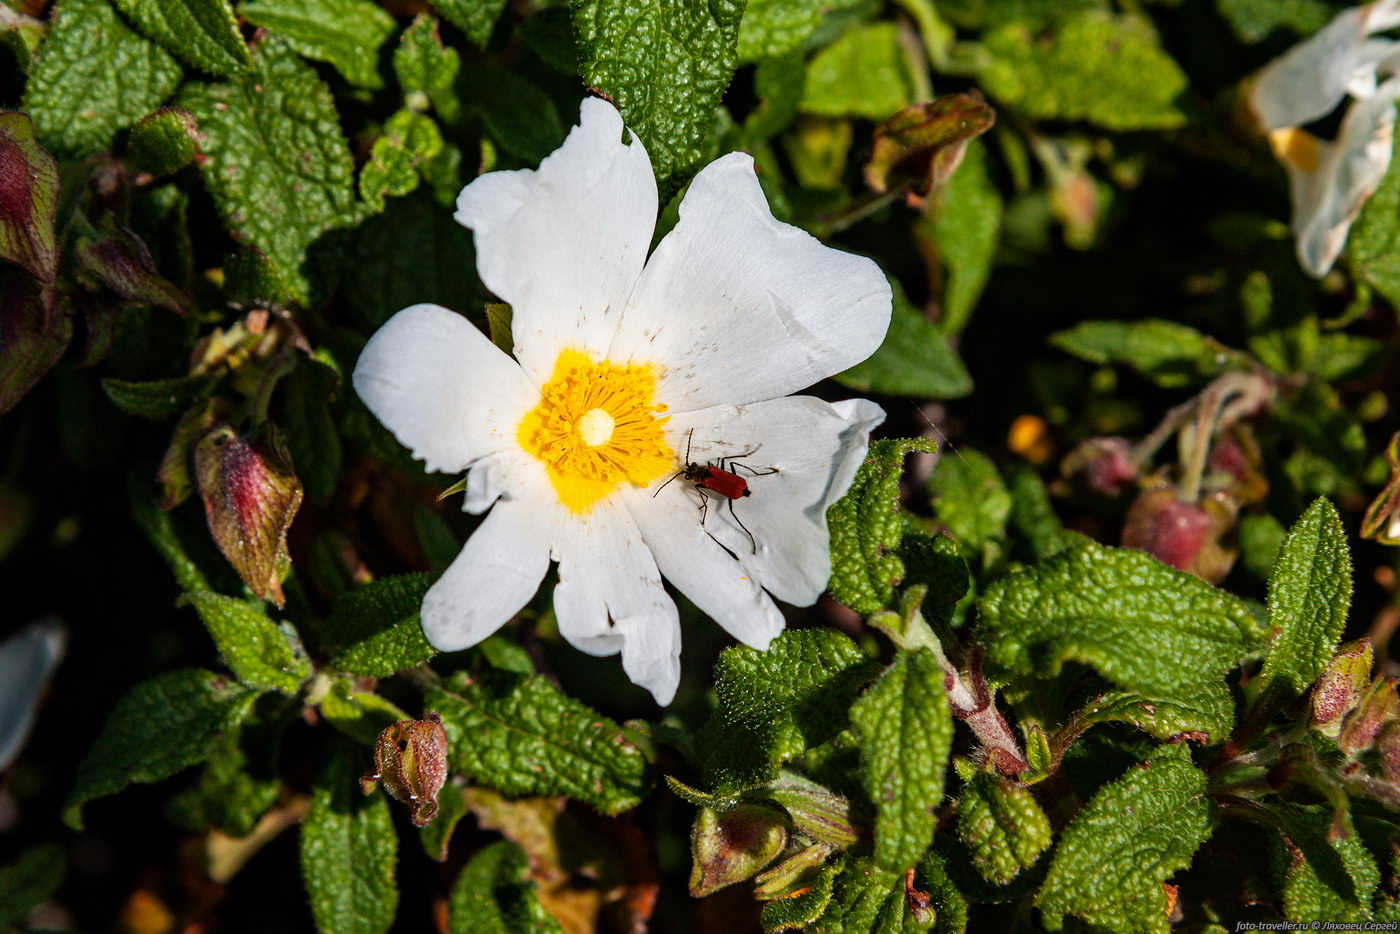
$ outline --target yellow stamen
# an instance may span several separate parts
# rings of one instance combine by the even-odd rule
[[[663,430],[665,406],[654,403],[656,371],[650,364],[617,365],[607,361],[597,362],[575,349],[561,351],[549,381],[542,387],[540,403],[522,419],[516,435],[524,450],[542,461],[561,502],[570,510],[582,514],[626,482],[645,487],[675,468],[675,453],[666,442]]]

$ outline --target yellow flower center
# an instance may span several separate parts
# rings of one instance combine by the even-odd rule
[[[654,402],[656,375],[652,365],[617,365],[607,361],[597,362],[577,350],[566,349],[560,353],[549,381],[542,387],[540,403],[522,419],[516,436],[524,449],[543,462],[561,502],[573,512],[584,513],[627,481],[644,487],[675,468],[675,453],[666,442],[663,430],[665,406]]]

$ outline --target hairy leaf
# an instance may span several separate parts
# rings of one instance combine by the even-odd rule
[[[337,668],[356,674],[374,677],[387,677],[401,670],[429,660],[437,654],[422,633],[419,615],[422,600],[433,580],[429,574],[404,574],[373,581],[338,598],[324,625],[326,638],[333,648],[332,664]]]
[[[58,258],[55,223],[60,186],[56,160],[36,142],[34,125],[28,114],[0,112],[0,256],[18,264],[41,282],[52,282],[57,272]]]
[[[430,103],[448,123],[456,121],[460,111],[460,104],[453,89],[460,67],[460,56],[456,49],[444,47],[436,19],[425,13],[418,15],[402,35],[393,55],[393,65],[401,89],[409,106],[422,111]]]
[[[98,739],[81,760],[73,787],[64,805],[64,821],[75,829],[82,830],[82,807],[86,802],[121,791],[130,783],[153,783],[210,757],[221,735],[235,727],[248,713],[257,694],[211,671],[190,668],[173,671],[140,683],[119,700],[107,718]]]
[[[1349,811],[1341,824],[1342,833],[1334,839],[1335,815],[1325,806],[1282,805],[1277,811],[1282,840],[1280,857],[1284,914],[1291,921],[1313,921],[1324,919],[1340,922],[1360,921],[1368,918],[1372,899],[1380,879],[1380,873],[1375,861],[1355,830]]]
[[[331,64],[351,84],[371,89],[380,89],[384,85],[377,68],[378,51],[395,29],[394,19],[372,0],[249,0],[240,5],[239,13],[253,23],[265,27],[284,38],[298,52],[310,58]]]
[[[1208,744],[1218,744],[1227,738],[1235,723],[1234,701],[1227,686],[1217,681],[1206,681],[1195,687],[1177,689],[1169,699],[1160,699],[1129,691],[1108,692],[1093,699],[1074,715],[1070,727],[1076,734],[1095,724],[1110,722],[1126,722],[1161,740],[1168,740],[1188,734]]]
[[[798,48],[820,25],[824,10],[836,6],[849,5],[849,0],[834,4],[826,0],[749,0],[745,8],[739,31],[737,51],[740,62],[753,62],[784,55]]]
[[[352,165],[330,93],[322,81],[280,41],[268,40],[256,49],[256,71],[236,82],[219,84],[189,83],[180,96],[180,104],[196,116],[203,139],[201,170],[219,213],[237,240],[256,246],[299,299],[305,300],[310,290],[302,268],[309,246],[329,230],[354,222],[360,214],[352,190]]]
[[[190,65],[214,75],[226,76],[245,71],[252,63],[248,49],[239,32],[235,15],[228,0],[114,0],[117,7],[141,32]]]
[[[450,738],[452,768],[474,782],[510,795],[562,795],[583,801],[603,813],[612,814],[635,807],[653,782],[652,768],[644,751],[629,738],[620,726],[563,693],[544,678],[490,670],[475,678],[461,673],[426,692],[424,706],[439,713]]]
[[[862,857],[848,860],[845,868],[836,879],[830,905],[826,913],[808,929],[813,934],[912,934],[928,930],[934,921],[935,911],[910,898],[906,886],[906,874],[880,868],[871,858]]]
[[[893,589],[904,577],[904,564],[893,553],[903,536],[904,518],[899,506],[899,485],[905,457],[915,451],[934,453],[936,444],[928,439],[889,439],[872,441],[865,462],[858,471],[846,495],[828,509],[831,538],[832,574],[830,585],[832,596],[858,613],[869,615],[887,606],[893,597]]]
[[[1364,202],[1347,240],[1346,257],[1353,276],[1359,281],[1371,286],[1395,306],[1400,308],[1400,221],[1400,160],[1392,159],[1378,186]]]
[[[79,157],[109,150],[116,132],[130,125],[160,105],[180,81],[181,68],[174,58],[127,26],[106,0],[61,0],[55,9],[51,25],[37,55],[19,108],[32,116],[38,137],[45,147],[60,157]]]
[[[185,598],[199,614],[225,661],[240,681],[252,687],[293,695],[310,674],[310,662],[295,642],[295,631],[289,632],[266,615],[259,602],[252,602],[206,591],[187,594]]]
[[[385,196],[403,196],[418,187],[420,167],[442,152],[443,141],[437,126],[430,117],[406,108],[396,113],[386,122],[383,135],[375,140],[369,160],[361,171],[359,182],[360,193],[365,202],[376,210],[383,210]]]
[[[581,73],[585,82],[607,94],[618,106],[628,127],[643,140],[656,173],[663,205],[699,165],[719,100],[735,69],[739,26],[744,8],[744,0],[667,0],[645,4],[632,0],[571,0]]]
[[[1029,791],[995,775],[980,773],[966,785],[958,802],[958,835],[971,853],[973,864],[986,880],[996,885],[1008,885],[1022,870],[1030,868],[1050,845],[1052,833],[1049,819]]]
[[[359,786],[359,759],[342,749],[329,758],[313,790],[310,810],[300,830],[300,864],[316,925],[321,934],[384,934],[394,922],[398,901],[395,873],[397,840],[387,799],[381,795],[363,796]]]
[[[173,799],[166,811],[172,820],[199,832],[213,826],[231,837],[247,837],[262,817],[275,805],[281,786],[275,770],[280,746],[280,722],[260,723],[255,714],[234,730],[224,733],[216,742],[196,784]]]
[[[1011,497],[995,465],[988,457],[970,448],[960,448],[941,457],[930,480],[936,515],[962,547],[974,555],[990,544],[1004,538],[1006,524],[1012,505]]]
[[[953,731],[951,715],[941,667],[928,649],[899,653],[893,663],[850,709],[851,723],[860,738],[864,784],[876,808],[874,859],[883,868],[903,871],[916,863],[932,841],[936,809],[941,803]]]
[[[1087,544],[1063,551],[1030,569],[1015,572],[991,584],[979,603],[982,635],[991,663],[1018,673],[1054,678],[1066,660],[1089,664],[1120,687],[1166,698],[1216,679],[1259,647],[1264,632],[1244,603],[1190,574],[1175,570],[1138,551]]]
[[[783,931],[806,930],[826,913],[834,893],[834,881],[845,864],[840,860],[835,859],[819,867],[813,875],[803,879],[803,887],[792,894],[765,903],[761,913],[761,923],[765,934],[776,934]]]
[[[1192,764],[1187,748],[1181,744],[1160,747],[1145,763],[1135,764],[1120,778],[1101,788],[1063,831],[1044,884],[1035,900],[1053,929],[1057,918],[1069,913],[1112,930],[1125,930],[1125,920],[1147,930],[1166,932],[1169,928],[1161,903],[1161,884],[1175,872],[1187,866],[1198,847],[1210,836],[1215,824],[1214,806],[1206,792],[1206,776]]]
[[[1287,533],[1269,579],[1269,624],[1277,630],[1260,675],[1261,687],[1282,682],[1295,694],[1302,694],[1323,671],[1336,649],[1346,622],[1352,591],[1351,561],[1345,533],[1335,508],[1325,499],[1316,500]]]
[[[1003,200],[989,174],[985,148],[981,140],[974,140],[968,145],[962,162],[948,180],[938,198],[937,209],[930,220],[920,222],[920,229],[928,231],[937,247],[939,258],[947,271],[939,327],[946,334],[957,334],[965,328],[988,280],[1000,240]]]
[[[463,869],[453,886],[449,898],[448,930],[453,934],[515,934],[526,931],[536,934],[562,934],[563,928],[540,904],[533,884],[527,881],[529,862],[524,851],[515,843],[505,840],[492,844],[479,851]]]

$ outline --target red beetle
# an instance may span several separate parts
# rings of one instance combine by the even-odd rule
[[[709,500],[706,490],[724,497],[728,503],[733,519],[750,539],[752,550],[756,554],[756,542],[753,535],[735,513],[733,504],[735,500],[753,494],[746,479],[735,472],[734,468],[741,469],[755,477],[779,473],[778,467],[754,468],[738,461],[758,452],[760,444],[741,454],[720,457],[717,463],[698,464],[689,459],[694,428],[688,432],[685,466],[666,481],[654,494],[654,498],[670,483],[680,476],[693,482],[701,497],[701,525],[704,529]],[[713,540],[714,535],[705,529]]]

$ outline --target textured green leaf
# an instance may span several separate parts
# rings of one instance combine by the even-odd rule
[[[1029,791],[995,775],[980,772],[964,789],[958,803],[958,835],[970,851],[974,866],[987,881],[997,885],[1008,885],[1022,870],[1030,868],[1050,845],[1052,833],[1049,819]]]
[[[1352,568],[1346,536],[1335,508],[1325,499],[1315,500],[1289,531],[1281,547],[1269,579],[1268,605],[1270,626],[1277,631],[1260,675],[1261,686],[1283,682],[1295,694],[1301,694],[1315,681],[1334,654],[1346,622],[1352,594]]]
[[[900,544],[899,556],[906,566],[906,587],[921,585],[928,588],[921,605],[921,611],[927,621],[937,626],[953,626],[957,607],[969,591],[971,581],[967,563],[956,543],[947,536],[939,534],[931,536],[906,535]]]
[[[361,197],[375,210],[383,210],[385,196],[404,196],[418,186],[420,167],[438,155],[444,146],[441,134],[433,120],[424,114],[405,108],[394,114],[386,123],[383,135],[374,141],[369,160],[361,170],[359,185]]]
[[[918,909],[906,895],[906,873],[882,869],[870,858],[862,857],[847,861],[846,867],[836,879],[831,903],[826,913],[808,929],[813,934],[910,934],[929,930],[934,919],[935,912],[926,908]]]
[[[1353,276],[1361,282],[1368,284],[1390,301],[1393,306],[1400,307],[1400,160],[1392,159],[1376,190],[1365,201],[1348,237],[1346,257]]]
[[[57,273],[58,259],[55,224],[58,203],[59,175],[56,160],[36,143],[34,124],[28,114],[0,112],[0,256],[18,264],[40,281],[51,283]]]
[[[834,881],[845,863],[838,859],[827,863],[818,868],[814,875],[804,880],[804,888],[800,893],[766,902],[761,911],[761,923],[765,934],[776,934],[781,931],[806,930],[827,911],[834,893]]]
[[[874,858],[881,867],[902,871],[916,864],[933,839],[935,811],[942,801],[944,781],[952,739],[952,720],[941,667],[928,649],[899,653],[893,663],[850,709],[850,720],[861,741],[863,778],[867,791],[876,808]]]
[[[859,688],[873,676],[878,667],[844,635],[828,628],[783,632],[762,652],[742,645],[723,651],[714,670],[719,707],[706,730],[708,735],[701,745],[707,751],[706,772],[715,790],[726,793],[764,784],[778,777],[778,765],[835,736],[847,726],[847,712]]]
[[[403,574],[372,581],[338,598],[323,627],[327,641],[333,646],[332,664],[341,670],[372,677],[387,677],[401,670],[427,661],[438,654],[422,634],[419,612],[423,598],[434,579],[429,574]]]
[[[276,274],[304,301],[310,289],[302,271],[308,247],[328,230],[355,222],[360,213],[351,189],[353,168],[331,96],[323,82],[280,41],[268,40],[255,50],[256,72],[235,83],[187,85],[180,97],[181,104],[196,116],[203,137],[201,171],[219,212],[235,239],[255,245],[267,258]]]
[[[473,783],[490,787],[508,796],[533,795],[562,795],[583,801],[602,813],[613,814],[636,806],[653,782],[652,766],[643,750],[628,738],[619,725],[563,693],[544,678],[490,670],[475,679],[462,673],[425,693],[425,707],[440,713],[451,742],[451,766]]]
[[[233,837],[245,837],[252,832],[257,822],[276,802],[282,786],[276,773],[282,723],[261,724],[254,717],[243,722],[238,730],[225,733],[216,742],[196,784],[172,800],[166,810],[170,819],[192,830],[202,831],[212,826]]]
[[[939,459],[929,483],[937,517],[948,529],[959,544],[974,554],[1004,537],[1006,522],[1011,510],[1012,499],[995,465],[988,457],[970,448],[961,448],[945,454]]]
[[[1216,679],[1261,645],[1262,627],[1241,601],[1192,575],[1170,568],[1140,551],[1085,544],[1060,553],[1030,569],[1014,572],[992,584],[979,602],[982,637],[992,663],[1018,673],[1054,678],[1066,660],[1089,664],[1120,687],[1166,698]]]
[[[394,19],[371,0],[249,0],[240,5],[239,13],[255,25],[262,26],[281,36],[300,54],[332,65],[351,84],[371,89],[384,86],[377,67],[379,49],[394,31]]]
[[[443,46],[436,19],[425,13],[419,15],[403,33],[393,55],[393,65],[401,89],[409,106],[417,110],[424,110],[430,102],[446,122],[455,122],[460,113],[460,105],[453,87],[460,69],[460,56],[457,50]]]
[[[1122,777],[1102,787],[1066,827],[1055,850],[1045,882],[1036,899],[1052,929],[1058,929],[1057,918],[1070,913],[1113,930],[1126,931],[1125,919],[1141,930],[1169,932],[1160,885],[1175,872],[1188,866],[1197,848],[1210,836],[1215,824],[1214,806],[1206,792],[1206,776],[1193,765],[1185,744],[1162,746],[1146,762],[1132,765]]]
[[[369,691],[355,690],[353,678],[342,676],[334,679],[319,704],[320,711],[330,724],[355,741],[372,747],[376,745],[381,733],[401,721],[413,719],[404,711],[391,702]]]
[[[251,65],[251,57],[238,29],[236,18],[228,0],[114,0],[117,7],[142,33],[188,64],[214,75],[227,76],[244,71]]]
[[[809,62],[801,108],[804,112],[831,117],[851,116],[877,120],[883,120],[914,101],[915,87],[910,71],[910,63],[899,38],[898,26],[892,22],[877,22],[851,29],[835,42],[820,52]]]
[[[32,116],[40,142],[59,157],[79,157],[109,150],[115,134],[155,109],[173,91],[181,76],[181,68],[174,58],[127,26],[106,0],[62,0],[56,6],[51,25],[37,55],[19,108]]]
[[[891,279],[894,298],[891,322],[883,343],[871,357],[835,377],[842,385],[864,392],[930,398],[952,399],[968,395],[973,389],[971,376],[943,333],[909,302],[898,283]]]
[[[915,451],[934,453],[936,444],[928,439],[885,439],[872,442],[865,462],[858,471],[847,494],[827,510],[831,537],[832,574],[830,589],[832,596],[858,613],[869,615],[887,606],[893,597],[893,587],[904,578],[904,565],[894,553],[903,535],[904,518],[899,506],[899,485],[905,457]]]
[[[983,88],[995,98],[1028,117],[1040,119],[1087,120],[1111,130],[1167,129],[1181,125],[1185,118],[1174,102],[1188,82],[1180,68],[1161,48],[1149,19],[1088,11],[1064,20],[1048,36],[1023,23],[1011,23],[988,33],[982,38],[987,58],[979,74]]]
[[[160,509],[148,477],[143,476],[138,479],[134,473],[128,477],[128,498],[131,504],[133,520],[151,544],[170,566],[177,583],[182,591],[194,592],[211,590],[210,584],[203,570],[188,554],[174,520],[178,514]]]
[[[226,663],[240,681],[252,687],[294,694],[310,674],[310,662],[294,642],[295,630],[289,632],[266,615],[260,601],[248,601],[207,591],[190,593],[185,597],[201,617]]]
[[[738,57],[741,62],[752,62],[784,55],[800,47],[821,23],[824,9],[849,3],[832,4],[827,0],[749,0],[744,11],[738,38]]]
[[[499,841],[480,850],[463,869],[450,893],[448,929],[454,934],[519,934],[524,931],[539,934],[562,934],[563,928],[540,904],[533,883],[528,881],[529,861],[524,850],[511,841]]]
[[[1277,29],[1284,28],[1302,36],[1309,36],[1326,25],[1337,12],[1337,8],[1319,0],[1215,0],[1215,6],[1242,41],[1252,44],[1260,42]]]
[[[99,737],[80,762],[74,785],[64,805],[64,821],[75,829],[82,829],[81,808],[86,802],[118,792],[131,783],[154,783],[205,760],[214,752],[220,735],[234,728],[248,713],[257,694],[216,673],[200,669],[179,669],[138,684],[122,698],[108,716]]]
[[[323,934],[383,934],[394,922],[398,901],[395,873],[397,840],[386,795],[363,795],[359,786],[361,770],[358,756],[342,749],[328,760],[313,790],[310,810],[300,830],[300,864],[317,929]]]
[[[50,898],[58,890],[66,871],[66,861],[62,847],[56,844],[45,844],[26,850],[15,862],[0,866],[0,924],[21,924],[32,910]]]
[[[1283,842],[1275,860],[1281,867],[1284,914],[1288,920],[1303,922],[1319,921],[1352,922],[1369,919],[1372,898],[1380,881],[1380,873],[1375,861],[1355,830],[1349,812],[1345,815],[1341,836],[1333,840],[1334,814],[1324,806],[1281,805],[1277,811]]]
[[[1240,355],[1190,327],[1165,320],[1148,319],[1134,322],[1084,321],[1067,330],[1052,335],[1051,342],[1060,349],[1095,364],[1124,364],[1132,367],[1157,384],[1166,388],[1182,388],[1206,382],[1240,361]]]
[[[1079,731],[1097,723],[1126,722],[1162,741],[1188,734],[1205,734],[1205,741],[1210,744],[1222,743],[1233,729],[1235,718],[1234,701],[1227,686],[1220,682],[1208,681],[1194,687],[1177,689],[1169,699],[1160,699],[1129,691],[1108,692],[1095,698],[1077,712],[1073,721]]]
[[[946,276],[939,327],[946,334],[958,334],[965,328],[990,275],[1000,236],[1003,200],[988,172],[984,145],[979,139],[968,143],[962,162],[947,181],[938,197],[938,208],[931,221],[925,221],[946,271]]]
[[[431,5],[445,18],[461,29],[476,45],[485,48],[495,25],[506,5],[506,0],[431,0]]]
[[[157,177],[169,175],[192,163],[196,159],[198,131],[193,115],[180,108],[171,107],[161,109],[147,116],[134,126],[128,138],[128,157],[145,172]]]
[[[739,26],[744,8],[743,0],[664,0],[650,3],[637,0],[571,0],[581,73],[585,82],[607,94],[619,107],[628,127],[642,139],[656,172],[662,204],[666,203],[702,159],[706,138],[715,120],[715,109],[735,69]]]

